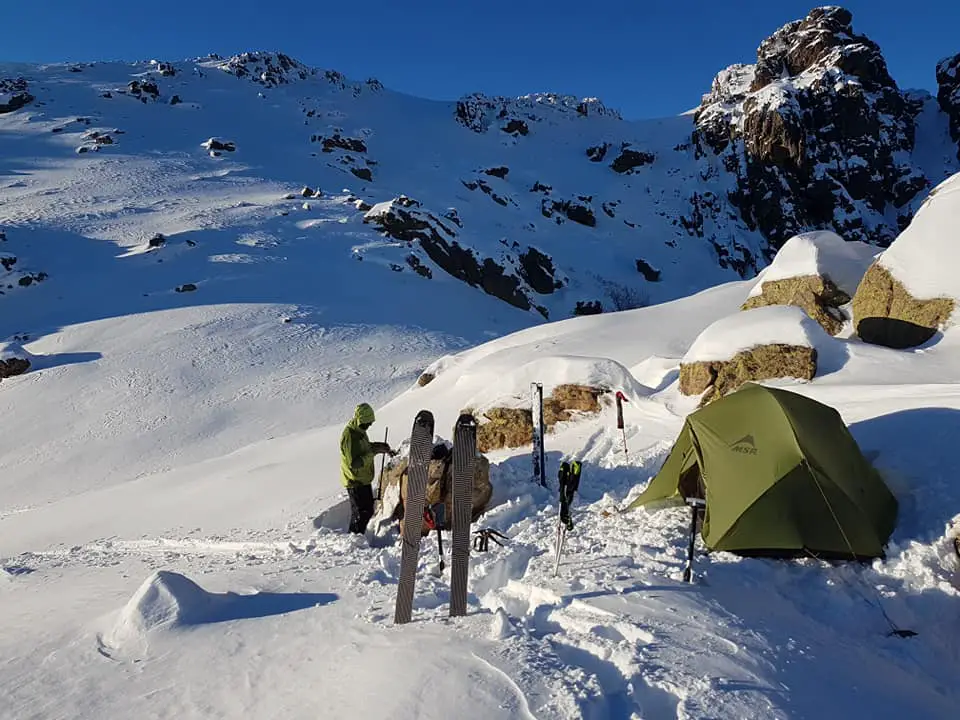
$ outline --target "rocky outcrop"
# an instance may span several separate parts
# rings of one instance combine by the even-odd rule
[[[362,138],[356,138],[346,137],[337,132],[329,136],[313,135],[311,139],[314,142],[320,142],[324,153],[332,153],[336,149],[340,149],[352,152],[361,153],[367,153],[367,147]]]
[[[505,207],[510,204],[517,205],[514,201],[507,196],[502,195],[497,192],[489,182],[482,178],[467,180],[461,180],[462,184],[469,190],[474,191],[478,189],[498,204]]]
[[[0,342],[0,380],[25,373],[31,368],[31,355],[27,352],[16,342]]]
[[[597,98],[580,98],[552,93],[537,93],[515,98],[489,97],[481,93],[473,93],[462,97],[456,102],[455,119],[463,126],[477,133],[485,133],[495,125],[508,134],[517,135],[527,135],[531,129],[531,124],[547,121],[571,118],[598,116],[621,117],[618,112],[607,107]]]
[[[532,291],[521,276],[517,257],[507,251],[499,263],[491,257],[484,257],[459,242],[457,230],[434,214],[423,209],[418,201],[401,195],[390,202],[377,204],[364,215],[364,222],[376,225],[388,236],[412,244],[417,243],[432,261],[447,273],[522,310],[536,309],[546,317],[546,310],[533,303],[529,295]]]
[[[232,57],[217,64],[218,68],[239,78],[247,78],[267,88],[288,84],[297,80],[304,80],[317,72],[282,53],[254,52],[247,52]]]
[[[661,271],[655,268],[643,259],[637,258],[635,262],[637,271],[642,274],[645,279],[649,282],[659,282],[661,279]]]
[[[850,302],[850,296],[838,287],[829,277],[817,275],[801,276],[763,282],[761,294],[750,297],[743,304],[741,309],[746,310],[773,305],[792,305],[800,307],[830,335],[836,335],[842,330],[847,318],[840,308]]]
[[[138,80],[133,80],[128,84],[126,93],[146,103],[148,99],[156,101],[160,95],[160,91],[157,83],[147,80],[142,81]]]
[[[530,408],[494,407],[482,413],[483,419],[478,428],[477,441],[480,452],[487,452],[499,449],[521,447],[532,443],[533,435],[532,414]],[[544,400],[543,407],[546,430],[551,431],[557,423],[569,421],[575,417],[575,413],[596,413],[600,411],[600,397],[607,393],[608,389],[576,384],[563,384],[556,387]]]
[[[236,152],[236,145],[231,141],[223,140],[219,138],[210,138],[200,145],[208,150],[209,154],[213,157],[218,157],[224,152]]]
[[[24,78],[6,79],[0,78],[0,114],[10,113],[18,110],[33,102],[35,98],[28,91],[28,83]]]
[[[683,395],[704,395],[700,402],[701,407],[736,390],[746,382],[780,378],[792,378],[811,380],[816,375],[817,363],[817,350],[811,347],[780,344],[763,345],[739,352],[731,360],[694,362],[680,365],[679,386]]]
[[[619,174],[630,174],[637,168],[653,163],[655,159],[654,155],[647,152],[630,149],[628,144],[624,143],[620,153],[610,166],[613,171]]]
[[[564,286],[556,277],[556,269],[551,257],[530,246],[525,252],[519,254],[520,275],[535,292],[542,295],[550,294]]]
[[[588,227],[596,226],[596,216],[591,204],[592,196],[576,196],[568,199],[556,200],[549,198],[544,198],[541,203],[541,214],[548,219],[554,219],[558,225],[567,219]]]
[[[960,143],[960,53],[951,57],[941,60],[938,64],[936,70],[936,77],[938,85],[937,99],[940,107],[948,116],[951,136],[955,142]],[[958,147],[958,159],[960,159],[960,147]]]
[[[801,308],[794,306],[766,306],[731,314],[714,322],[700,333],[680,362],[679,389],[683,395],[703,395],[701,405],[734,391],[747,381],[759,381],[777,378],[812,379],[817,372],[817,348],[834,341]]]
[[[915,298],[893,274],[879,263],[875,263],[868,270],[853,299],[854,324],[859,337],[866,342],[901,349],[918,346],[930,340],[942,326],[946,324],[955,309],[955,299],[946,297],[924,300]]]
[[[694,142],[699,152],[721,155],[725,167],[738,176],[738,187],[730,197],[751,229],[758,228],[775,248],[802,229],[831,227],[847,238],[888,245],[911,216],[910,202],[930,184],[908,158],[914,144],[914,116],[920,109],[906,99],[888,73],[880,48],[871,39],[853,32],[851,12],[832,6],[814,9],[806,18],[788,24],[760,44],[755,65],[734,65],[719,74],[695,115]]]

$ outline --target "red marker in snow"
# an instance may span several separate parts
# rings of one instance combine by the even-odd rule
[[[622,431],[624,450],[625,454],[627,454],[627,447],[625,433],[625,428],[623,414],[623,402],[630,402],[621,391],[617,391],[616,395],[617,411],[617,427]]]

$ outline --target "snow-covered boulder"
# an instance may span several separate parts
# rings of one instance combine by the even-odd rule
[[[25,373],[34,365],[35,357],[23,348],[18,342],[10,341],[0,342],[0,380]]]
[[[792,305],[776,305],[747,310],[721,319],[709,326],[699,335],[681,361],[679,380],[680,392],[686,395],[703,395],[701,405],[734,391],[746,382],[780,378],[813,379],[817,369],[817,345],[831,340],[822,327],[800,308]]]
[[[875,247],[856,241],[847,242],[835,233],[828,231],[815,231],[795,236],[788,240],[778,252],[770,266],[763,270],[742,307],[745,310],[772,305],[794,305],[802,308],[831,335],[838,334],[848,319],[841,307],[849,303],[877,251]]]
[[[914,117],[919,109],[901,92],[889,74],[878,44],[853,30],[851,13],[842,7],[831,6],[814,8],[805,18],[785,25],[760,44],[755,65],[736,65],[720,73],[696,113],[694,140],[700,152],[720,155],[726,168],[742,178],[733,198],[749,226],[758,228],[776,248],[804,228],[830,227],[847,238],[888,244],[910,217],[910,201],[930,184],[910,160],[915,134]]]
[[[936,77],[938,84],[938,91],[937,98],[940,108],[948,115],[950,123],[950,132],[954,141],[960,143],[960,54],[940,60],[936,69]],[[960,147],[958,147],[958,159],[960,159]]]
[[[937,331],[949,324],[960,294],[960,278],[956,270],[960,257],[960,174],[956,174],[939,185],[932,191],[910,224],[890,247],[882,253],[868,270],[853,299],[853,313],[857,332],[864,341],[896,348],[913,347],[929,340]]]

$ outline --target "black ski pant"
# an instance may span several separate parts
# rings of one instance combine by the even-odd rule
[[[372,484],[357,484],[346,487],[351,505],[351,517],[349,529],[350,533],[363,534],[370,520],[374,514],[374,501],[372,489]]]

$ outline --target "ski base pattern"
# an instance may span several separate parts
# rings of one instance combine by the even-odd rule
[[[423,521],[423,510],[428,479],[429,463],[433,447],[434,427],[434,419],[432,413],[422,409],[415,418],[411,435],[407,480],[406,495],[404,502],[404,529],[402,537],[402,549],[400,574],[394,620],[396,624],[408,623],[411,619]]]
[[[466,615],[467,605],[467,586],[470,546],[470,529],[472,517],[473,489],[475,473],[477,423],[473,415],[463,414],[457,420],[454,434],[453,465],[452,516],[451,584],[450,607],[449,613],[451,617]]]

